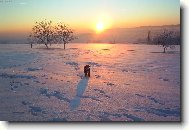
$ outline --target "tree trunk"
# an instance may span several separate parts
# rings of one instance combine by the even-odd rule
[[[164,54],[166,49],[164,46]]]
[[[67,43],[64,43],[64,50],[65,48],[65,44]]]
[[[46,43],[45,45],[47,48],[48,50],[48,45]]]

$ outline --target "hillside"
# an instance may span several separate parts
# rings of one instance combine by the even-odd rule
[[[142,43],[146,42],[147,37],[148,35],[148,31],[150,31],[151,38],[152,38],[156,35],[160,33],[165,29],[173,31],[179,34],[180,34],[180,25],[165,25],[163,26],[145,26],[133,28],[123,28],[109,29],[100,34],[90,33],[86,33],[78,34],[78,39],[77,39],[73,42],[86,43],[93,42],[97,42],[116,43]]]

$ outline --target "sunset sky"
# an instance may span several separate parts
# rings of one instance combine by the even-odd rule
[[[26,32],[31,30],[32,26],[36,21],[40,21],[45,19],[54,21],[54,23],[62,21],[68,24],[73,28],[79,31],[88,30],[94,30],[99,22],[102,22],[105,29],[110,28],[126,28],[142,26],[166,25],[175,24],[180,24],[180,0],[0,0],[0,33],[21,32]]]

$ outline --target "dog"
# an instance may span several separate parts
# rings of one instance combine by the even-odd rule
[[[85,77],[88,77],[86,76],[90,77],[90,65],[85,65],[84,68]]]

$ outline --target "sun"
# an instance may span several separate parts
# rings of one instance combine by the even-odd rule
[[[97,33],[99,33],[103,31],[104,31],[105,27],[103,22],[101,21],[99,21],[96,25],[96,29]]]

